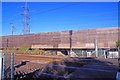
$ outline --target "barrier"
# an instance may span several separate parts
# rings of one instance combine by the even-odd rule
[[[2,53],[1,51],[0,56],[0,68],[1,72],[0,75],[1,73],[0,78],[2,80],[10,79],[13,80],[14,78],[14,53]]]

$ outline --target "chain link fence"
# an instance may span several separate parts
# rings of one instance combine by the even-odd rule
[[[74,53],[79,57],[96,57],[96,53],[95,50],[73,50]],[[98,50],[97,55],[97,57],[102,57],[100,58],[105,57],[105,51],[103,50]]]
[[[2,74],[1,77],[2,75],[2,80],[13,80],[14,78],[14,53],[1,53],[2,55]]]
[[[92,57],[105,58],[118,58],[118,51],[111,51],[100,49],[99,48],[96,54],[95,50],[73,50],[74,53],[79,57]],[[97,57],[96,55],[97,53]]]

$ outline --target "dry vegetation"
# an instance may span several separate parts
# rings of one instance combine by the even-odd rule
[[[38,55],[42,55],[51,56],[56,55],[47,51],[36,49],[30,49],[30,46],[26,44],[23,44],[25,45],[21,45],[23,46],[18,49],[14,48],[6,48],[2,51],[5,53],[10,53],[14,52],[16,54],[25,54]],[[62,57],[61,54],[60,56]]]

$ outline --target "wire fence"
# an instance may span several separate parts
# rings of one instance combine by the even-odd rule
[[[2,80],[11,79],[12,80],[14,77],[14,53],[2,53]]]
[[[97,57],[96,54],[95,50],[73,50],[74,53],[79,57],[92,57],[105,58],[118,58],[118,51],[111,51],[103,50],[99,49],[97,52]]]

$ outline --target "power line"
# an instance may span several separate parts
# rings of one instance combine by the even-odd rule
[[[24,16],[24,20],[23,27],[24,25],[22,32],[24,34],[30,34],[30,26],[28,22],[29,18],[30,19],[28,15],[29,10],[28,7],[27,2],[25,2],[25,6],[23,7],[24,11],[22,14]]]
[[[47,10],[41,11],[35,10],[30,12],[38,12],[33,15],[37,16],[35,15],[45,13],[49,12],[61,9],[69,7],[78,5],[80,3],[75,3],[71,4],[59,7]]]
[[[36,13],[31,15],[34,16],[45,13],[57,10],[69,7],[78,5],[80,3],[72,3],[74,4],[70,4],[68,5],[62,6],[55,8],[42,11],[39,11],[39,9],[31,11],[29,11],[27,12],[31,13],[38,12]],[[21,19],[17,19],[18,22],[18,20],[22,20]],[[21,14],[24,15],[24,13]],[[17,21],[16,20],[16,19],[13,20]],[[29,17],[29,19],[30,19],[30,18]]]
[[[28,22],[29,19],[30,21],[29,15],[28,17],[28,13],[31,11],[29,11],[27,2],[25,2],[25,6],[21,8],[25,9],[23,10],[25,11],[21,14],[25,17],[24,18],[23,22],[24,20],[23,24],[23,28],[22,33],[25,34],[30,34],[30,26]],[[39,13],[35,13],[33,16],[39,15],[40,14],[49,12],[61,9],[69,7],[78,5],[80,3],[74,3],[72,4],[67,5],[63,6],[62,6],[55,8],[43,11],[40,11],[40,12],[36,10],[30,12],[33,13],[37,11]],[[11,25],[12,31],[12,36],[14,34],[15,28],[13,22]],[[17,19],[17,21],[19,20],[21,19]]]

